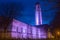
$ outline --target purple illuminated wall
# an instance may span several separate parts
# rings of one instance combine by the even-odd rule
[[[32,37],[35,38],[36,38],[37,34],[36,36],[36,27],[32,27]]]
[[[46,38],[46,34],[44,34],[44,30],[41,31],[41,29],[30,25],[24,23],[16,20],[13,20],[12,25],[12,30],[11,34],[12,38]],[[41,36],[42,35],[44,36]]]

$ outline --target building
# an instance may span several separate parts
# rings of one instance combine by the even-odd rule
[[[13,19],[12,23],[11,24],[12,27],[11,32],[11,36],[14,38],[31,38],[35,39],[39,38],[37,39],[43,38],[47,38],[47,34],[44,30],[44,27],[42,25],[42,15],[40,5],[37,1],[36,6],[36,13],[35,14],[36,26],[33,26],[20,21]],[[38,27],[36,27],[37,25]],[[39,26],[39,25],[40,25],[41,26]]]
[[[4,27],[5,31],[3,31],[4,33],[0,34],[3,35],[2,37],[5,37],[8,38],[9,37],[9,38],[21,38],[22,39],[24,38],[27,39],[27,38],[30,38],[30,39],[41,39],[41,38],[48,38],[48,35],[47,35],[47,27],[48,25],[44,25],[42,24],[42,13],[41,12],[40,4],[39,3],[36,3],[36,11],[35,12],[37,12],[35,14],[36,25],[35,26],[30,25],[23,22],[19,21],[15,19],[9,19],[8,17],[6,21],[4,21],[5,23],[4,24],[5,26],[3,26]],[[1,20],[3,22],[2,20]],[[8,20],[8,21],[7,20]],[[6,25],[7,24],[7,25]]]
[[[44,33],[44,29],[42,28],[37,27],[27,24],[24,23],[16,20],[13,20],[12,24],[11,35],[13,38],[46,38],[47,37],[45,31]],[[9,29],[8,28],[8,30],[9,30]]]

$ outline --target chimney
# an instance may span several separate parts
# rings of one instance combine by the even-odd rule
[[[36,8],[35,17],[36,25],[42,25],[42,15],[40,5],[38,1],[36,4]]]

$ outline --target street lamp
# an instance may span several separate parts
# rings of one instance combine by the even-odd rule
[[[60,31],[57,31],[56,33],[59,37],[60,35]]]

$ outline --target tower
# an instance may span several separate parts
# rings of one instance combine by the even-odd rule
[[[42,15],[40,5],[37,1],[36,5],[36,9],[35,16],[36,25],[41,25],[42,23]]]

